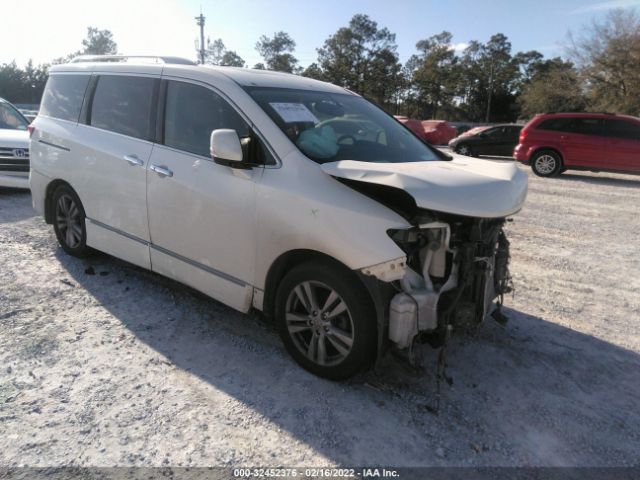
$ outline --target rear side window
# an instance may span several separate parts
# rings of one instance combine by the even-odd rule
[[[117,75],[101,75],[98,80],[94,94],[90,114],[89,124],[98,128],[149,141],[153,138],[152,131],[152,119],[154,115],[154,102],[157,80],[149,77],[121,76]]]
[[[570,132],[586,135],[603,135],[602,120],[598,118],[575,118]]]
[[[502,137],[504,135],[504,131],[503,127],[496,127],[498,128],[493,128],[483,131],[483,136],[488,137],[493,139]]]
[[[573,120],[572,118],[561,117],[559,118],[553,118],[544,120],[535,128],[539,130],[559,131],[570,132]]]
[[[570,117],[559,117],[545,120],[541,122],[537,129],[544,130],[557,131],[581,134],[586,135],[603,135],[602,120],[598,118]]]
[[[608,136],[613,137],[626,139],[640,141],[640,124],[622,120],[606,120],[606,131]]]
[[[517,139],[519,136],[522,127],[506,127],[506,135],[508,138],[512,138]]]
[[[188,152],[208,157],[210,156],[210,140],[211,132],[216,129],[232,129],[236,130],[240,138],[248,137],[251,133],[248,125],[226,101],[214,92],[204,87],[183,82],[169,81],[167,86],[164,131],[164,144],[171,147]]]
[[[40,113],[47,116],[70,121],[77,122],[79,117],[85,92],[90,76],[86,75],[55,74],[50,76],[47,82],[40,108]]]

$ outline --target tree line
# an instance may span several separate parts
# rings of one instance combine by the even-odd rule
[[[329,36],[317,50],[317,60],[303,69],[295,55],[296,41],[287,33],[282,31],[260,37],[255,46],[263,61],[252,67],[292,73],[337,84],[369,98],[390,113],[422,119],[434,118],[475,122],[500,122],[528,118],[537,113],[556,111],[602,111],[640,115],[640,19],[634,9],[614,9],[598,22],[593,22],[577,34],[568,34],[567,57],[546,58],[539,51],[514,52],[507,36],[497,33],[484,42],[473,40],[460,51],[454,49],[452,34],[444,31],[418,41],[415,52],[404,64],[400,62],[395,34],[362,13],[353,16],[348,24]],[[38,103],[46,81],[48,65],[34,66],[30,61],[23,70],[13,62],[0,66],[0,95],[17,103]],[[117,52],[117,46],[110,31],[89,27],[81,49],[52,63],[64,62],[79,54],[108,54]],[[227,49],[221,38],[206,41],[204,63],[242,67],[248,66],[237,52]]]

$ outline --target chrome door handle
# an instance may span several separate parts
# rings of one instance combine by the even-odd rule
[[[173,172],[169,169],[165,167],[153,164],[150,166],[150,170],[151,170],[157,173],[161,176],[166,177],[171,177],[173,176]]]
[[[142,166],[145,162],[142,160],[134,154],[130,154],[132,155],[126,155],[123,157],[125,161],[127,161],[130,165],[135,166]]]

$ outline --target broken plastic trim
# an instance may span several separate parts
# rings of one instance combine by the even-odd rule
[[[390,282],[404,278],[406,271],[406,256],[395,259],[371,266],[363,268],[359,271],[368,276],[373,276],[378,279],[385,282]]]

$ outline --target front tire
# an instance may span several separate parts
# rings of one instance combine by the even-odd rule
[[[76,257],[83,258],[90,255],[92,251],[86,244],[86,218],[84,209],[79,198],[73,189],[66,185],[61,185],[54,192],[52,198],[54,213],[53,223],[56,236],[60,245],[65,252]]]
[[[375,357],[377,334],[375,310],[367,291],[351,271],[329,264],[305,263],[294,268],[286,274],[279,286],[276,294],[275,317],[276,325],[286,349],[298,364],[315,375],[334,380],[346,379],[368,367]]]
[[[559,175],[563,169],[562,160],[559,154],[552,150],[543,150],[535,153],[531,161],[531,166],[532,170],[537,176],[544,177],[553,177]]]

